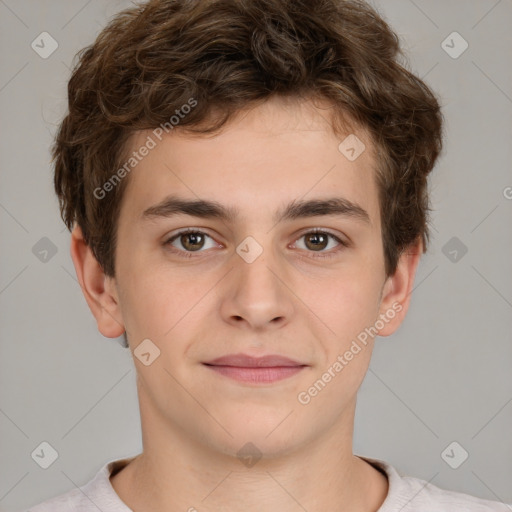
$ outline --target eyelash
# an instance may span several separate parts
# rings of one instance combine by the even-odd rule
[[[163,243],[164,246],[168,246],[170,251],[175,254],[179,254],[181,257],[190,258],[198,257],[193,253],[198,252],[205,252],[203,251],[184,251],[172,247],[171,243],[183,235],[192,233],[195,234],[202,234],[212,238],[211,236],[204,232],[193,228],[187,228],[177,233]],[[325,253],[326,254],[315,254],[313,258],[323,258],[325,259],[335,257],[339,251],[349,247],[349,244],[333,234],[320,228],[312,228],[312,229],[300,235],[297,240],[307,235],[317,233],[328,235],[341,245],[342,249],[339,248]],[[315,251],[306,251],[310,253]]]

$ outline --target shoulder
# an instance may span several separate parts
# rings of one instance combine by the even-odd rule
[[[99,509],[103,512],[130,512],[130,510],[119,498],[112,487],[109,479],[112,473],[118,470],[129,462],[133,457],[106,462],[96,474],[93,479],[84,485],[73,489],[63,494],[50,498],[31,507],[25,512],[68,512],[72,510],[74,512],[98,512]]]
[[[512,505],[507,505],[501,502],[488,500],[480,498],[464,493],[457,492],[440,488],[425,481],[418,478],[403,476],[403,491],[410,501],[410,506],[404,507],[403,512],[408,512],[413,510],[418,512],[429,511],[435,506],[437,512],[451,512],[456,510],[458,512],[512,512]]]
[[[379,470],[384,471],[388,478],[389,487],[387,497],[377,512],[422,512],[512,512],[512,504],[506,504],[502,502],[487,500],[463,493],[443,489],[418,478],[403,475],[391,465],[383,461],[366,457],[361,457]]]
[[[79,489],[74,489],[66,493],[46,500],[28,509],[28,512],[62,512],[72,510],[78,512],[88,512],[92,508],[86,508],[82,498],[83,496]],[[90,501],[88,505],[91,505]]]

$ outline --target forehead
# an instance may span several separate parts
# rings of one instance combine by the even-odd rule
[[[329,110],[316,108],[309,102],[296,102],[272,100],[252,109],[240,112],[219,132],[212,136],[192,134],[177,130],[157,135],[151,130],[137,132],[131,139],[127,156],[139,153],[144,146],[151,147],[129,174],[122,210],[134,221],[150,207],[159,203],[170,195],[196,200],[207,199],[235,211],[241,220],[252,213],[260,218],[267,215],[275,221],[278,209],[293,201],[335,196],[343,198],[367,211],[373,224],[379,215],[375,173],[374,148],[367,132],[360,129],[355,133],[338,135],[333,132]],[[354,160],[350,151],[351,147],[360,154]]]

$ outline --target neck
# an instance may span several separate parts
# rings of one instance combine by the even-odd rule
[[[337,431],[327,432],[320,438],[299,448],[280,455],[264,456],[256,462],[247,460],[245,464],[234,454],[221,453],[195,441],[178,429],[162,431],[144,429],[144,451],[111,479],[112,486],[122,500],[134,511],[171,512],[199,510],[205,512],[239,510],[242,506],[245,512],[299,511],[304,509],[310,512],[343,508],[352,512],[377,512],[387,495],[388,485],[387,477],[366,462],[352,454],[352,437],[338,427]]]

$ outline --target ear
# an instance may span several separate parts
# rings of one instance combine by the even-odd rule
[[[400,257],[395,274],[388,277],[383,286],[379,311],[379,318],[385,320],[383,329],[379,329],[378,336],[388,336],[396,331],[403,321],[408,310],[415,276],[419,261],[423,252],[423,244],[420,237],[416,242],[404,250]]]
[[[120,310],[115,279],[105,275],[100,265],[89,247],[85,242],[80,227],[76,224],[71,234],[71,246],[70,251],[79,283],[87,303],[97,322],[98,329],[104,337],[113,338],[122,335],[125,331]]]

